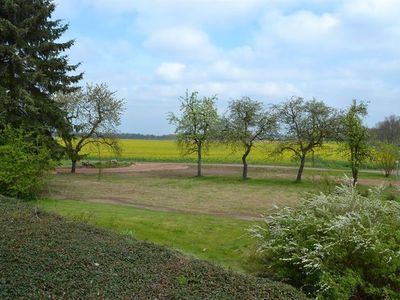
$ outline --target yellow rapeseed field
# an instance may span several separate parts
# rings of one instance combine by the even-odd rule
[[[177,162],[193,162],[197,160],[194,154],[183,157],[175,141],[165,140],[135,140],[121,139],[120,143],[122,150],[122,155],[118,157],[104,146],[99,149],[93,147],[84,149],[90,159],[110,159],[115,158],[136,161],[154,161]],[[295,163],[291,154],[287,152],[282,155],[273,154],[276,144],[274,143],[258,143],[253,149],[248,158],[248,162],[252,164],[258,164],[273,163],[290,165]],[[340,150],[340,146],[336,143],[327,143],[324,147],[315,151],[314,158],[315,166],[324,166],[331,167],[345,164],[346,159],[344,155]],[[218,144],[212,144],[207,152],[205,152],[203,157],[205,162],[222,163],[241,163],[241,150],[234,151],[229,146]],[[311,154],[308,160],[308,166],[313,164]]]

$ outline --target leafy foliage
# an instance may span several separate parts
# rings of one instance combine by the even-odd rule
[[[29,207],[24,203],[0,198],[0,272],[0,299],[17,299],[29,297],[35,299],[58,298],[75,299],[284,299],[305,299],[304,295],[288,285],[227,271],[221,268],[150,243],[137,241],[130,237],[121,235],[81,223],[65,220],[60,217]]]
[[[250,153],[252,148],[257,141],[262,141],[267,139],[271,139],[277,135],[277,125],[276,116],[270,112],[264,110],[262,103],[253,100],[248,97],[243,97],[241,100],[235,100],[230,102],[227,115],[224,119],[224,127],[222,140],[232,145],[235,149],[238,147],[242,148],[244,152],[242,156],[243,168],[243,179],[247,179],[247,158]]]
[[[289,100],[281,105],[276,105],[275,108],[277,110],[279,119],[284,128],[283,137],[283,141],[278,148],[279,152],[289,151],[293,153],[294,157],[300,161],[299,169],[296,180],[300,182],[302,175],[307,155],[313,152],[315,148],[322,147],[324,142],[328,139],[336,138],[337,134],[339,118],[336,111],[321,101],[314,100],[306,101],[300,97],[293,97]]]
[[[197,177],[202,175],[201,165],[202,163],[202,154],[204,147],[206,150],[213,134],[213,130],[218,122],[218,114],[215,106],[216,96],[208,97],[198,98],[198,92],[193,92],[189,95],[189,91],[186,91],[186,95],[180,98],[181,102],[180,110],[182,115],[179,117],[169,112],[168,121],[176,126],[175,132],[178,145],[184,155],[195,153],[197,154],[197,165],[198,163]]]
[[[367,159],[371,157],[370,148],[368,142],[369,139],[368,128],[363,125],[362,120],[367,114],[367,106],[364,102],[358,103],[354,99],[352,105],[347,110],[342,117],[342,127],[340,131],[341,139],[344,143],[348,159],[351,165],[354,186],[357,182],[359,169],[362,163]]]
[[[400,159],[400,149],[398,146],[391,144],[379,143],[378,145],[374,147],[373,156],[374,160],[376,161],[379,166],[384,172],[385,177],[389,177],[392,173],[395,167],[396,161]]]
[[[301,200],[295,208],[285,208],[277,210],[265,218],[265,225],[253,228],[252,233],[260,242],[260,252],[264,259],[267,267],[272,269],[281,279],[287,279],[289,283],[301,288],[311,296],[315,296],[319,299],[396,299],[400,293],[400,206],[398,202],[383,199],[380,188],[370,191],[367,196],[361,196],[353,186],[350,184],[337,187],[335,192],[327,195],[322,194],[311,196]]]
[[[120,123],[120,119],[123,109],[124,101],[116,98],[113,93],[108,88],[106,84],[95,85],[87,85],[85,90],[80,90],[67,94],[56,93],[55,100],[66,113],[65,123],[69,126],[63,128],[59,133],[64,143],[65,151],[72,162],[72,167],[71,172],[75,172],[76,164],[85,155],[80,153],[84,147],[90,145],[104,145],[112,149],[116,154],[120,152],[118,141],[114,136],[116,132],[116,128]]]
[[[40,137],[36,137],[36,144],[32,136],[21,129],[14,129],[8,126],[0,132],[0,193],[7,196],[23,198],[33,198],[40,190],[44,185],[47,173],[54,165],[51,159],[51,154],[49,150],[41,145]]]
[[[58,20],[51,19],[56,5],[50,0],[7,0],[0,3],[0,111],[5,112],[0,118],[0,128],[4,128],[6,123],[16,128],[23,127],[31,131],[36,131],[51,137],[52,129],[63,127],[61,110],[51,98],[52,94],[59,91],[71,91],[75,89],[73,85],[81,79],[82,74],[69,74],[77,71],[78,65],[70,65],[64,52],[73,45],[73,41],[59,42],[62,36],[69,27]]]

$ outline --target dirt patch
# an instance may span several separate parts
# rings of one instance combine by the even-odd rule
[[[101,169],[101,173],[120,173],[141,172],[155,171],[170,170],[184,170],[189,168],[189,166],[183,164],[165,163],[136,163],[126,167],[109,168],[105,168]],[[81,174],[95,174],[99,173],[100,169],[96,168],[89,168],[81,167],[76,169],[76,173]],[[61,167],[56,169],[57,173],[66,173],[70,172],[70,168]]]

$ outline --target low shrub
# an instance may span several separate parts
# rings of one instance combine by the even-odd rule
[[[384,174],[385,177],[389,177],[392,173],[395,168],[396,164],[396,160],[399,158],[400,154],[399,148],[397,145],[391,144],[379,143],[379,144],[375,146],[373,154],[373,156],[378,166],[383,170]]]
[[[398,202],[384,199],[380,188],[372,190],[366,196],[362,196],[351,184],[343,184],[330,194],[313,195],[301,200],[297,207],[277,209],[265,217],[265,225],[258,226],[251,229],[252,235],[259,240],[259,252],[267,270],[272,271],[280,278],[300,288],[310,296],[320,299],[399,299],[400,292],[400,206]]]
[[[33,137],[32,134],[26,132],[21,129],[15,129],[7,126],[4,130],[0,131],[0,194],[12,197],[25,198],[34,198],[44,185],[47,173],[54,165],[51,159],[51,151],[42,145],[40,137]]]

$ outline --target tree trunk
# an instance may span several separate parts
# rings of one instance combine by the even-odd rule
[[[353,187],[356,185],[358,178],[358,164],[356,159],[356,153],[357,153],[356,149],[350,148],[351,156],[351,161],[352,179],[352,185]]]
[[[198,148],[197,155],[198,153],[197,164],[197,177],[201,177],[202,175],[202,144],[200,143],[198,144]]]
[[[250,152],[251,148],[251,145],[250,147],[246,147],[246,150],[242,157],[243,169],[242,179],[244,180],[248,179],[248,170],[247,157]]]
[[[301,181],[304,168],[305,162],[305,157],[304,153],[301,157],[300,161],[300,165],[297,176],[296,181],[296,182],[300,182]]]
[[[76,172],[76,168],[77,160],[71,160],[72,162],[71,173],[75,173]]]
[[[352,183],[353,187],[357,184],[358,178],[358,168],[354,166],[352,168],[352,176],[353,178]]]

